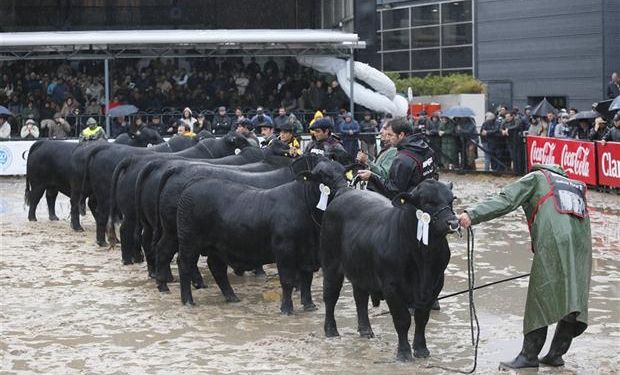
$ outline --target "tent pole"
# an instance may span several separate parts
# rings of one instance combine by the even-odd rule
[[[109,109],[110,94],[109,81],[109,59],[105,57],[104,62],[104,77],[105,83],[104,81],[105,91],[105,123],[106,133],[109,138],[110,136],[110,119],[108,115]]]
[[[353,116],[355,116],[354,111],[354,85],[355,81],[354,70],[354,50],[355,49],[351,48],[350,53],[350,61],[349,59],[350,65],[350,111]]]

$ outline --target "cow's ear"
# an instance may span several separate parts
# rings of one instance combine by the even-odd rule
[[[395,207],[399,208],[404,206],[408,204],[412,204],[413,203],[413,199],[411,194],[409,193],[398,193],[392,200],[392,205]]]
[[[446,185],[450,190],[453,190],[453,183],[450,181],[446,182],[443,182],[445,186]]]

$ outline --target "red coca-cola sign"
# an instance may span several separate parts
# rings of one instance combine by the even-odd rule
[[[586,183],[592,185],[596,185],[596,166],[595,147],[594,143],[563,139],[532,136],[527,136],[528,170],[534,164],[556,164],[561,166],[566,172],[569,177]]]
[[[596,145],[598,169],[598,184],[608,186],[620,187],[620,143],[616,142],[608,142],[604,144],[598,141]]]

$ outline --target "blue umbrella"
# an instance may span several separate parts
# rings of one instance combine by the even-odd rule
[[[139,111],[139,110],[136,106],[132,105],[121,105],[110,109],[108,113],[110,117],[124,117],[130,115]]]
[[[617,96],[612,102],[609,107],[609,111],[620,110],[620,96]]]
[[[0,116],[13,116],[13,113],[10,111],[5,107],[0,105]]]
[[[455,106],[450,108],[441,114],[443,115],[450,118],[459,117],[466,118],[471,117],[475,117],[475,113],[474,112],[471,108],[462,106]]]

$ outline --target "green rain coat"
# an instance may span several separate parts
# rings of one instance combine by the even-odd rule
[[[370,161],[368,162],[370,171],[378,176],[383,180],[387,180],[389,173],[390,168],[392,164],[398,153],[397,147],[391,147],[384,152],[380,153],[376,160],[374,162]]]
[[[515,182],[508,185],[496,196],[479,204],[472,209],[467,211],[474,225],[507,214],[520,206],[524,209],[528,222],[534,254],[525,309],[523,334],[557,322],[572,312],[577,312],[577,336],[587,328],[589,287],[591,275],[592,255],[592,246],[590,222],[586,210],[584,219],[571,214],[561,213],[556,208],[555,196],[551,196],[546,199],[540,200],[550,193],[551,187],[543,170],[565,177],[565,173],[559,166],[545,165],[534,165],[531,172]]]
[[[457,137],[456,132],[456,125],[451,120],[446,123],[440,122],[439,131],[443,131],[444,133],[441,137],[441,142],[442,164],[446,167],[450,164],[455,166],[459,164],[458,151],[459,153],[459,146]]]

